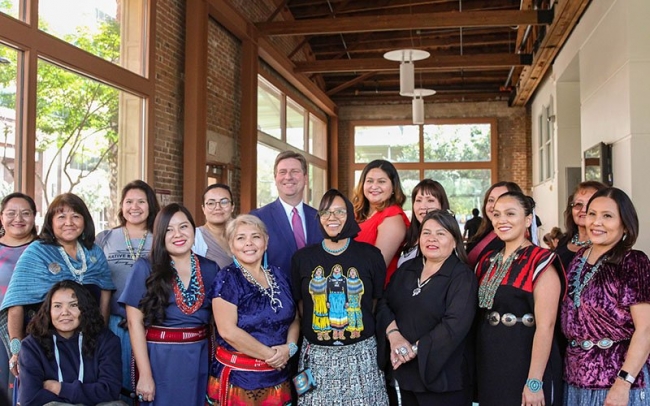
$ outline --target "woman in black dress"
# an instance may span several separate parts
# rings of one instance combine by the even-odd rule
[[[414,260],[405,262],[392,279],[378,307],[378,321],[379,361],[389,375],[389,382],[394,382],[398,393],[405,405],[456,406],[471,405],[473,364],[472,359],[472,345],[469,334],[476,310],[477,281],[472,271],[467,265],[462,235],[454,216],[443,210],[435,210],[424,216],[419,235],[419,254]]]
[[[481,406],[506,406],[515,405],[536,406],[556,404],[562,392],[561,358],[554,334],[559,302],[563,295],[564,275],[554,253],[533,244],[527,237],[529,228],[534,220],[534,200],[520,193],[508,192],[499,197],[492,212],[494,229],[497,235],[504,243],[504,248],[490,253],[482,258],[476,268],[479,280],[479,309],[477,335],[477,357],[478,399]]]

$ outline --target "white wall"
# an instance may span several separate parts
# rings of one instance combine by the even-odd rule
[[[537,117],[550,96],[557,100],[556,111],[557,171],[554,181],[558,187],[553,189],[538,185],[534,191],[535,199],[549,204],[557,200],[560,216],[566,202],[566,192],[562,187],[565,167],[580,164],[583,151],[600,142],[612,144],[614,185],[626,191],[632,199],[640,215],[640,236],[636,247],[650,253],[650,217],[644,214],[645,208],[650,206],[650,190],[647,179],[650,168],[648,153],[650,149],[650,43],[650,25],[646,22],[650,14],[650,0],[593,0],[553,64],[552,73],[540,87],[531,103],[531,115],[533,119],[533,146],[535,142]],[[575,70],[576,62],[579,67],[577,76]],[[563,223],[558,216],[558,225]]]

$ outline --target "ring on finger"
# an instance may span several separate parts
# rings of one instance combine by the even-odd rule
[[[138,394],[138,401],[142,402],[144,399],[143,394]]]
[[[399,354],[403,355],[401,356],[406,356],[408,355],[408,351],[406,347],[400,347],[399,350]]]
[[[9,367],[10,369],[14,369],[15,365],[16,367],[15,361],[14,363],[13,361],[9,363]]]

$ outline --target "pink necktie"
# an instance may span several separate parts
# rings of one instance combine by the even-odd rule
[[[298,250],[304,247],[306,243],[305,238],[302,221],[300,216],[295,206],[292,211],[292,226],[295,239]]]

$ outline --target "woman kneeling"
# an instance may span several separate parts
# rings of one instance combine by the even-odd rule
[[[66,280],[56,283],[48,293],[42,306],[27,328],[28,337],[23,340],[19,359],[21,384],[19,397],[21,406],[40,405],[64,405],[73,404],[96,405],[124,405],[119,399],[121,384],[121,360],[119,339],[105,327],[96,301],[85,287],[73,281]]]

